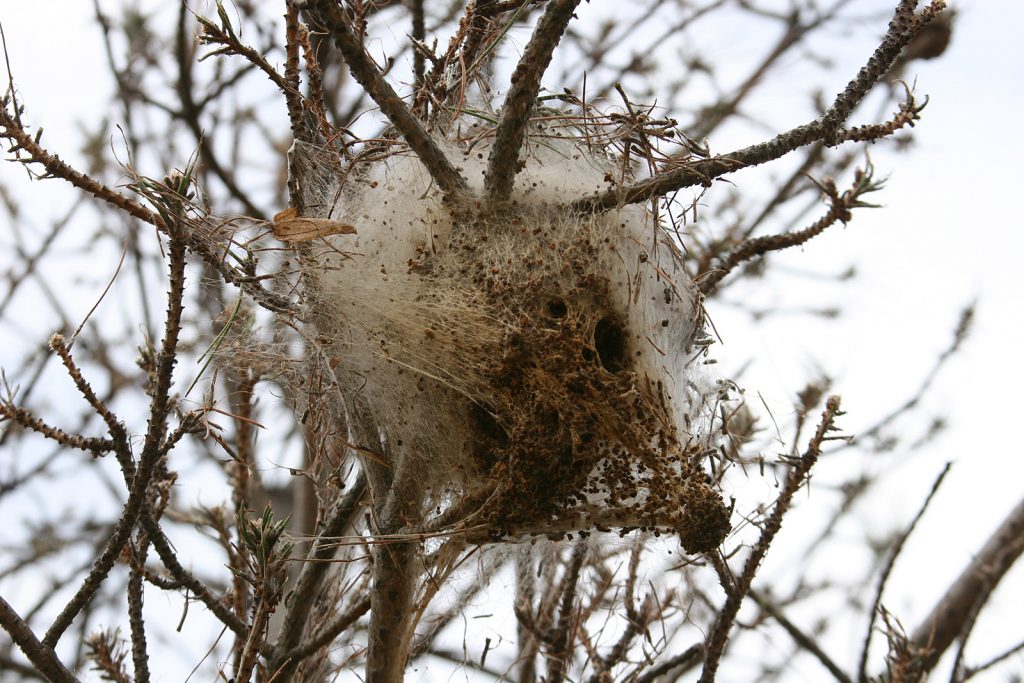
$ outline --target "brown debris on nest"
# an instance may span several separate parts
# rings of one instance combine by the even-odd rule
[[[703,468],[713,438],[704,418],[710,390],[688,366],[704,327],[700,296],[681,266],[682,256],[654,217],[637,208],[582,215],[558,203],[565,198],[606,190],[624,171],[593,151],[594,130],[585,139],[552,137],[549,130],[530,138],[514,195],[500,209],[448,206],[416,160],[397,153],[366,165],[344,195],[333,194],[329,218],[354,225],[358,234],[331,236],[319,249],[314,324],[335,341],[329,350],[349,413],[376,416],[364,433],[379,432],[397,462],[412,462],[427,491],[421,520],[409,520],[409,533],[425,528],[463,534],[474,543],[595,531],[640,529],[679,535],[687,552],[704,552],[717,546],[729,531],[729,511]],[[471,184],[481,182],[488,143],[484,128],[448,143],[463,151],[460,171]]]

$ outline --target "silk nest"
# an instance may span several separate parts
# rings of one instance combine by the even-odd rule
[[[311,362],[331,377],[348,440],[372,471],[371,490],[401,467],[414,473],[423,490],[420,511],[407,525],[465,534],[471,541],[484,542],[583,532],[642,529],[678,534],[688,552],[700,552],[717,546],[729,530],[729,513],[707,470],[707,453],[715,446],[714,414],[729,385],[709,374],[706,363],[708,339],[700,294],[688,277],[680,245],[647,209],[633,205],[598,213],[572,210],[570,201],[604,191],[624,176],[623,166],[579,137],[554,135],[533,126],[525,144],[512,196],[495,211],[447,204],[420,161],[409,152],[393,151],[344,170],[321,149],[298,145],[292,149],[292,167],[306,169],[299,183],[307,214],[350,224],[356,231],[312,241],[305,251],[306,315],[319,343]],[[490,147],[489,128],[472,124],[441,143],[472,189],[481,190]]]

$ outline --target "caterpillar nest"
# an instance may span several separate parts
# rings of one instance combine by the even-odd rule
[[[679,534],[688,553],[717,547],[729,529],[729,514],[718,492],[707,482],[701,461],[710,437],[700,433],[709,400],[717,389],[696,370],[704,329],[699,295],[682,268],[681,254],[654,219],[640,207],[595,214],[573,213],[563,203],[604,189],[621,170],[573,140],[533,136],[527,139],[513,196],[501,212],[482,216],[471,207],[447,207],[420,161],[412,154],[394,154],[341,178],[322,180],[317,192],[322,214],[355,226],[356,235],[336,235],[312,243],[309,316],[326,348],[342,399],[352,441],[376,463],[412,468],[424,491],[418,519],[405,520],[411,527],[460,530],[475,542],[580,531],[645,529]],[[473,189],[482,187],[489,146],[479,138],[474,144],[442,143]],[[312,179],[306,174],[307,208]]]

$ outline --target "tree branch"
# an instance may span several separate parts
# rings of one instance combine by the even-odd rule
[[[461,203],[469,194],[469,188],[465,180],[451,163],[420,121],[386,81],[380,70],[366,54],[361,41],[353,31],[340,6],[333,0],[310,0],[308,4],[322,20],[346,61],[353,77],[366,91],[415,153],[442,190],[447,200]]]
[[[814,656],[833,676],[838,683],[852,683],[852,679],[825,653],[814,639],[806,634],[788,619],[779,607],[774,604],[767,596],[762,595],[759,591],[751,590],[749,593],[751,598],[781,626],[799,646]]]
[[[924,664],[925,670],[931,670],[961,632],[966,622],[975,611],[973,608],[986,602],[1006,573],[1024,551],[1024,498],[1008,515],[961,574],[950,586],[929,615],[912,634],[911,639],[920,647],[927,648]]]
[[[70,683],[78,680],[59,660],[51,647],[47,646],[40,642],[27,624],[1,595],[0,598],[0,624],[36,668],[51,681],[61,683]]]
[[[323,627],[321,631],[283,656],[281,660],[287,664],[293,661],[298,662],[314,653],[321,648],[329,644],[341,633],[349,628],[370,609],[371,603],[369,595],[364,595],[345,612]]]
[[[565,31],[580,0],[551,0],[539,22],[511,78],[511,86],[502,106],[500,119],[495,132],[495,138],[489,156],[484,188],[488,205],[507,199],[511,193],[516,175],[520,168],[519,159],[529,122],[529,118],[541,86],[541,80],[550,63],[554,49]]]
[[[140,514],[145,506],[150,482],[161,454],[162,440],[166,430],[172,372],[176,359],[183,304],[185,273],[185,242],[181,226],[168,226],[170,235],[169,256],[170,285],[164,337],[156,367],[156,380],[151,400],[149,424],[138,466],[130,482],[130,493],[122,515],[108,541],[77,592],[64,608],[45,635],[43,641],[49,647],[55,646],[61,636],[103,583],[127,542]]]
[[[701,292],[706,296],[712,293],[721,281],[737,266],[747,261],[774,251],[778,251],[806,243],[837,222],[847,223],[852,217],[852,209],[873,206],[862,201],[862,195],[881,189],[882,181],[873,181],[873,169],[869,163],[867,170],[857,169],[855,176],[853,187],[840,195],[833,179],[827,177],[818,185],[830,201],[830,209],[822,218],[803,230],[783,234],[764,236],[747,240],[731,251],[721,264],[708,272],[697,277]]]
[[[337,547],[331,540],[341,535],[350,524],[361,503],[366,487],[365,473],[360,471],[358,478],[350,490],[337,498],[330,516],[322,528],[317,530],[317,540],[302,568],[294,590],[288,599],[290,606],[281,629],[281,634],[276,644],[269,668],[275,672],[280,671],[285,680],[290,677],[301,658],[294,653],[308,625],[309,614],[314,602],[314,598],[326,577]]]
[[[34,137],[29,135],[18,120],[10,114],[4,101],[0,107],[0,136],[8,138],[11,142],[8,152],[16,155],[15,161],[25,164],[40,164],[46,172],[36,178],[60,178],[130,216],[153,226],[167,235],[169,229],[162,218],[141,204],[98,182],[89,176],[78,171],[41,146],[38,141],[41,131]],[[188,247],[221,275],[227,283],[237,286],[250,295],[255,301],[268,310],[280,313],[293,313],[297,309],[289,300],[261,287],[246,274],[227,265],[222,254],[216,252],[202,236],[191,233],[187,235]],[[24,151],[27,156],[19,156]]]
[[[812,467],[819,457],[823,443],[830,438],[829,433],[835,431],[835,421],[841,414],[839,396],[831,396],[828,400],[817,429],[803,455],[791,462],[783,488],[768,518],[764,521],[761,534],[746,560],[743,571],[727,594],[726,602],[718,613],[713,629],[707,638],[704,667],[698,683],[710,683],[715,680],[718,665],[726,644],[727,638],[743,600],[751,585],[753,578],[774,538],[780,529],[784,515],[789,510],[794,496],[806,481]]]
[[[919,16],[913,13],[919,0],[901,0],[884,38],[865,65],[836,98],[825,114],[816,120],[789,130],[769,140],[725,154],[685,164],[674,170],[660,173],[651,178],[623,188],[614,188],[598,196],[579,199],[571,204],[571,208],[583,212],[607,211],[622,205],[637,203],[694,185],[709,186],[715,178],[741,169],[758,165],[777,159],[803,146],[820,141],[832,147],[848,139],[857,139],[855,132],[843,130],[843,124],[878,79],[887,72],[901,52],[932,19],[945,8],[945,0],[934,0]]]
[[[906,542],[923,516],[933,498],[951,467],[951,463],[947,463],[933,484],[931,489],[914,518],[906,529],[898,538],[892,548],[880,574],[876,591],[869,615],[869,621],[858,669],[858,683],[867,683],[867,660],[876,617],[879,609],[886,584],[893,568]]]

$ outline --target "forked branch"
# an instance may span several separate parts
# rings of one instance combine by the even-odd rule
[[[292,1],[295,6],[308,6],[321,19],[347,63],[352,76],[367,92],[424,165],[432,178],[440,187],[448,200],[458,202],[468,196],[469,190],[465,180],[430,135],[422,123],[402,100],[384,77],[381,71],[366,54],[362,43],[351,28],[343,10],[334,0],[310,0],[301,3]]]
[[[169,226],[161,217],[146,207],[74,168],[40,145],[41,129],[34,137],[25,129],[18,116],[8,110],[9,101],[0,101],[0,136],[9,140],[8,152],[14,156],[13,160],[29,166],[36,163],[44,169],[45,173],[33,173],[37,179],[60,178],[127,215],[154,226],[163,233],[169,234]],[[219,272],[226,282],[240,287],[265,309],[283,314],[294,312],[295,306],[286,298],[259,286],[250,275],[230,266],[222,254],[200,235],[185,230],[184,238],[189,249],[203,258],[205,263]]]
[[[763,559],[781,526],[784,515],[789,511],[794,496],[807,481],[811,470],[820,455],[824,442],[838,438],[831,433],[836,431],[835,420],[842,415],[839,396],[832,396],[828,399],[819,424],[804,453],[791,461],[784,486],[768,518],[763,522],[761,535],[745,561],[743,571],[727,589],[728,593],[725,603],[719,612],[712,631],[706,640],[706,656],[703,671],[698,683],[710,683],[715,680],[719,662],[724,650],[731,629],[744,598]]]
[[[777,159],[799,148],[819,141],[829,146],[835,146],[847,140],[867,139],[864,134],[871,134],[875,140],[880,130],[893,131],[902,126],[887,124],[847,129],[842,126],[878,80],[888,72],[902,51],[946,6],[945,0],[935,0],[919,14],[913,13],[919,0],[903,0],[898,6],[885,36],[870,58],[822,116],[814,121],[791,129],[768,140],[732,152],[685,164],[624,188],[612,188],[603,194],[578,200],[571,205],[577,211],[606,211],[623,205],[643,202],[694,185],[709,186],[714,179],[728,173]],[[894,120],[910,126],[921,109],[911,102],[908,108],[902,108]]]
[[[876,206],[863,201],[862,197],[881,188],[883,182],[874,180],[872,167],[869,163],[866,169],[857,169],[852,187],[840,195],[833,179],[827,177],[820,183],[816,183],[828,199],[831,205],[829,210],[824,216],[807,228],[793,232],[759,237],[746,240],[730,252],[718,266],[697,278],[701,292],[706,295],[711,294],[728,274],[742,263],[774,251],[778,251],[806,243],[837,222],[847,223],[851,218],[853,208]]]

